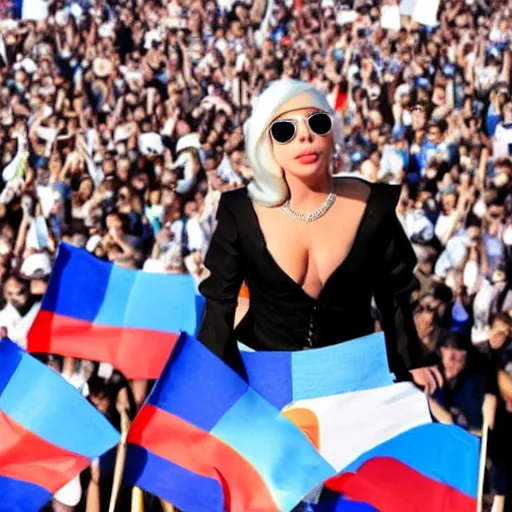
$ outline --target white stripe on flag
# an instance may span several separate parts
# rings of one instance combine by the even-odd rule
[[[45,0],[23,0],[22,4],[21,15],[22,19],[38,21],[42,21],[47,19],[48,15],[48,2]]]
[[[405,382],[371,390],[354,392],[313,399],[296,401],[290,408],[307,408],[316,415],[319,425],[320,454],[339,472],[361,455],[378,445],[412,428],[432,422],[427,400],[423,393],[411,383]]]

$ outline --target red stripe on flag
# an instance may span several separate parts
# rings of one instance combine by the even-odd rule
[[[135,419],[130,429],[127,442],[143,447],[155,454],[193,472],[219,481],[222,486],[225,498],[225,504],[227,512],[242,512],[259,510],[269,512],[278,511],[277,507],[264,482],[253,466],[236,452],[217,438],[172,414],[150,405],[145,405]]]
[[[34,434],[0,411],[0,475],[34,484],[48,490],[52,494],[73,478],[89,465],[90,461],[85,457],[69,452],[50,443]]]
[[[425,476],[395,459],[382,457],[373,459],[363,464],[357,473],[345,473],[330,479],[325,485],[330,489],[339,492],[356,501],[363,501],[375,507],[381,512],[409,512],[413,510],[417,512],[474,512],[476,505],[476,500],[440,482],[435,481]]]
[[[124,374],[129,379],[155,379],[159,377],[178,338],[178,335],[143,329],[139,329],[104,326],[46,311],[40,311],[35,320],[28,334],[28,345],[27,350],[32,353],[47,353],[109,363]]]

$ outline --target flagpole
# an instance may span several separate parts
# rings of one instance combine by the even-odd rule
[[[162,506],[164,512],[175,512],[175,509],[173,505],[166,501],[162,499],[160,499],[160,502]]]
[[[132,491],[131,510],[131,512],[144,512],[143,493],[143,492],[140,488],[136,487],[134,487]]]
[[[480,460],[479,464],[478,485],[477,512],[483,512],[483,505],[484,485],[487,456],[488,435],[489,427],[488,420],[484,419],[482,436],[481,441]]]
[[[496,396],[490,394],[486,394],[483,401],[482,410],[483,420],[479,467],[478,482],[477,507],[477,512],[483,512],[484,485],[488,446],[488,439],[489,429],[494,428],[495,413],[496,415],[497,400]]]
[[[123,409],[121,413],[121,439],[118,447],[114,471],[114,475],[110,501],[108,512],[114,512],[121,487],[125,465],[127,448],[126,443],[130,422],[126,409]]]

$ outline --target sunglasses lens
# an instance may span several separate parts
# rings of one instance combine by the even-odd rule
[[[332,127],[332,121],[330,116],[322,112],[318,112],[309,117],[308,123],[311,131],[320,136],[325,136],[331,131]]]
[[[295,125],[290,121],[285,120],[274,122],[271,127],[271,134],[273,139],[278,143],[284,144],[291,141],[295,134]]]

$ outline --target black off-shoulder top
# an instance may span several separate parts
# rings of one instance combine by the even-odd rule
[[[199,289],[206,299],[206,308],[198,336],[199,340],[230,365],[239,360],[237,340],[255,350],[290,351],[333,345],[369,334],[375,330],[371,312],[371,300],[374,295],[384,331],[391,370],[400,378],[408,378],[407,370],[417,367],[420,360],[420,346],[413,320],[409,294],[419,286],[412,270],[416,264],[415,254],[395,212],[400,193],[400,186],[383,184],[369,184],[371,189],[367,204],[351,250],[345,259],[331,274],[318,298],[311,297],[279,267],[268,250],[254,208],[245,188],[224,193],[221,198],[217,215],[218,222],[204,264],[212,274],[200,284]],[[248,313],[234,331],[233,325],[239,290],[244,279],[250,291],[250,305]],[[292,239],[282,242],[293,243]]]

